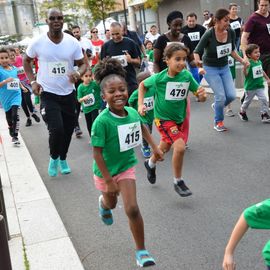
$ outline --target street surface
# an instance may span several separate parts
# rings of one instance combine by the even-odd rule
[[[197,103],[191,96],[191,126],[189,148],[185,155],[183,177],[194,194],[187,198],[181,198],[175,192],[172,185],[171,152],[166,156],[166,160],[158,165],[157,174],[157,183],[153,185],[148,184],[141,154],[137,148],[139,162],[137,169],[137,185],[138,201],[145,224],[146,247],[156,260],[157,265],[150,269],[163,270],[216,270],[221,269],[224,249],[232,229],[243,209],[250,205],[269,197],[270,183],[269,171],[270,153],[269,141],[270,124],[261,124],[260,119],[259,106],[257,102],[252,103],[247,113],[250,122],[242,122],[238,116],[225,119],[225,125],[229,128],[229,132],[219,133],[213,130],[213,112],[210,106],[213,100],[211,95],[206,103]],[[89,139],[86,129],[84,116],[82,114],[80,121],[84,133],[82,139],[73,138],[68,157],[72,171],[70,175],[51,178],[47,175],[47,167],[49,158],[48,135],[43,121],[30,127],[25,127],[25,119],[21,110],[21,133],[43,180],[62,219],[86,270],[129,270],[136,269],[134,245],[121,199],[113,212],[115,222],[110,228],[103,225],[98,215],[98,199],[99,193],[95,188],[92,178],[92,148],[88,145]],[[239,245],[236,254],[237,269],[256,270],[265,269],[261,253],[262,248],[269,238],[269,232],[250,230]],[[236,113],[239,108],[239,99],[233,103],[233,109]],[[154,139],[158,142],[159,135],[154,131]]]

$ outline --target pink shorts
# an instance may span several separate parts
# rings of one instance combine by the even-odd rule
[[[134,180],[135,182],[135,167],[133,167],[123,172],[118,174],[113,177],[113,181],[115,181],[117,183],[123,180],[129,179],[130,180]],[[96,188],[101,191],[104,192],[106,192],[106,186],[103,178],[97,177],[99,176],[94,175],[94,179]]]

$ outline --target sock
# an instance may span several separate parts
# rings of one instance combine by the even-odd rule
[[[175,185],[176,184],[182,180],[181,176],[180,178],[175,177],[173,178],[174,180]]]
[[[148,160],[148,164],[150,168],[154,168],[156,165],[152,160],[151,158]]]

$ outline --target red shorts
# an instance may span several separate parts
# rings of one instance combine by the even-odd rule
[[[181,122],[181,124],[178,124],[173,121],[167,120],[163,120],[155,119],[155,123],[159,132],[161,135],[161,140],[165,142],[170,145],[172,145],[176,140],[181,139],[186,140],[186,135],[183,130],[183,126]]]
[[[114,182],[118,183],[120,181],[128,179],[135,180],[135,167],[133,167],[129,169],[112,177]],[[94,179],[96,188],[101,191],[104,192],[106,191],[106,186],[103,178],[97,177],[99,176],[94,175]]]

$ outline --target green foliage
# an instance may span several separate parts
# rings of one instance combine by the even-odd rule
[[[146,0],[144,4],[144,6],[146,9],[149,8],[153,9],[155,11],[157,10],[159,5],[163,0]]]
[[[108,18],[109,13],[114,10],[117,4],[115,0],[86,0],[86,7],[91,11],[92,15],[93,21],[104,20],[107,16]]]

